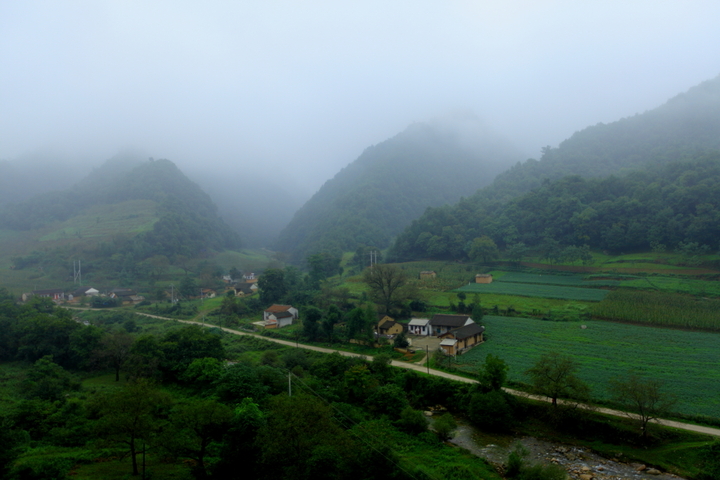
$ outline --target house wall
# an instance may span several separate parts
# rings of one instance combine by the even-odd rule
[[[480,277],[476,276],[475,278],[475,282],[478,283],[484,284],[488,284],[492,283],[492,276],[486,276]]]

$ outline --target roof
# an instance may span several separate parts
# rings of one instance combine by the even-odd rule
[[[464,326],[468,319],[472,321],[471,317],[467,315],[451,315],[435,314],[430,323],[434,326],[443,326],[457,328]]]
[[[440,346],[452,346],[456,345],[457,341],[456,339],[450,338],[445,338],[441,341]]]
[[[34,290],[32,293],[35,295],[50,295],[61,294],[64,292],[63,289],[47,289],[43,290]]]
[[[490,274],[476,274],[476,278],[479,277],[483,278],[492,277],[492,275]]]
[[[391,328],[398,323],[394,321],[388,321],[384,323],[378,328],[385,330]]]
[[[392,317],[391,317],[385,313],[378,313],[377,315],[377,319],[380,320],[386,317],[390,318],[392,321]]]
[[[116,288],[117,289],[113,289],[111,293],[113,293],[117,296],[133,296],[138,294],[134,291],[130,289]]]
[[[422,327],[426,326],[430,323],[430,319],[418,318],[414,318],[407,324],[410,326],[422,326]]]
[[[270,313],[286,312],[287,311],[293,306],[289,305],[283,305],[273,304],[265,310],[265,312]]]
[[[481,334],[485,331],[485,327],[474,323],[468,325],[449,332],[449,334],[452,334],[456,339],[461,340],[471,337],[475,335]]]
[[[435,274],[435,272],[431,270],[432,271],[422,271],[419,273],[424,274]]]
[[[287,311],[283,312],[278,312],[273,314],[277,319],[289,317],[293,317],[295,316],[291,313]]]
[[[243,283],[241,284],[237,284],[235,287],[236,291],[240,291],[244,293],[252,293],[253,291],[250,284]]]

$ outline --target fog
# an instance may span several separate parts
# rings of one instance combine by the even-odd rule
[[[599,122],[609,122],[654,108],[673,96],[720,73],[720,3],[713,1],[675,2],[637,1],[576,2],[572,1],[497,1],[297,2],[233,2],[130,1],[0,2],[0,159],[18,163],[40,152],[54,152],[55,158],[99,163],[129,146],[155,158],[170,158],[211,192],[212,177],[237,186],[237,202],[262,204],[264,195],[288,191],[287,200],[297,206],[367,147],[393,136],[412,123],[461,112],[472,112],[530,157],[539,157],[541,146],[555,146],[577,130]]]

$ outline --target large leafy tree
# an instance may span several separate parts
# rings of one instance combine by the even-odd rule
[[[483,263],[487,263],[495,259],[499,256],[499,251],[497,246],[493,240],[485,234],[484,236],[475,238],[472,242],[468,251],[468,256],[474,261],[482,261]]]
[[[260,299],[263,304],[270,304],[278,302],[286,295],[288,290],[285,281],[283,270],[277,269],[268,269],[262,274],[258,280],[258,286],[260,290]]]
[[[531,379],[535,393],[550,398],[553,406],[557,406],[559,398],[586,400],[589,396],[589,387],[577,377],[578,366],[571,357],[552,352],[541,356],[534,366],[525,372]]]
[[[388,312],[395,306],[414,297],[417,293],[417,289],[410,283],[409,278],[406,273],[395,265],[385,264],[380,264],[364,270],[362,279],[369,288],[371,298],[378,304],[382,306],[384,312]]]
[[[132,475],[139,475],[137,460],[137,454],[142,442],[152,442],[162,425],[161,419],[164,407],[170,404],[170,397],[165,393],[157,389],[149,381],[141,379],[135,382],[131,382],[115,390],[109,391],[94,398],[93,403],[93,409],[101,416],[96,425],[98,433],[111,442],[119,443],[127,446],[132,462]]]
[[[611,384],[611,391],[615,401],[626,406],[632,413],[631,417],[639,420],[643,438],[647,438],[647,427],[649,422],[670,412],[676,402],[676,398],[672,395],[663,391],[663,384],[657,380],[643,378],[631,372],[625,378],[613,380]]]

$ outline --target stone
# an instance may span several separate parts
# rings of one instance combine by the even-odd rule
[[[638,464],[640,465],[635,466],[635,470],[639,472],[646,470],[646,465],[642,464]]]
[[[657,469],[653,468],[651,468],[646,470],[646,473],[650,475],[660,475],[662,472]]]
[[[586,473],[591,471],[591,468],[587,466],[582,466],[581,469],[582,472]]]
[[[593,480],[593,475],[584,473],[585,474],[580,474],[579,477],[580,480]]]

